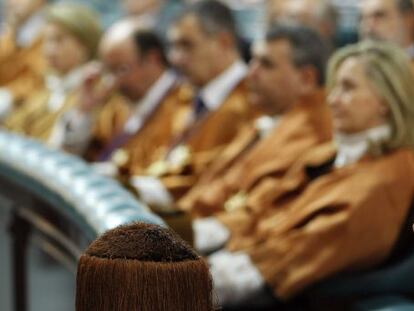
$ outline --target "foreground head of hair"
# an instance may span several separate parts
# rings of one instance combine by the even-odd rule
[[[76,299],[76,311],[114,311],[137,310],[143,311],[180,310],[213,310],[212,297],[212,283],[207,264],[183,240],[170,230],[156,225],[137,223],[121,226],[106,233],[92,243],[81,258],[78,265]]]

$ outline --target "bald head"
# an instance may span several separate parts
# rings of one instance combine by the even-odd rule
[[[137,16],[153,12],[159,10],[163,4],[164,4],[165,0],[121,0],[121,5],[123,9],[128,16]]]
[[[144,96],[152,85],[161,75],[166,68],[166,64],[163,46],[161,41],[153,31],[149,30],[135,20],[131,19],[126,19],[112,25],[104,35],[99,48],[100,57],[106,68],[115,77],[121,93],[133,101],[138,101]]]
[[[112,25],[104,34],[100,44],[99,50],[100,56],[104,57],[113,52],[117,50],[121,50],[127,47],[126,52],[131,52],[135,54],[134,37],[135,32],[139,29],[138,25],[136,21],[132,19],[124,19]]]
[[[317,31],[326,39],[330,40],[335,33],[337,20],[337,13],[330,0],[291,0],[287,1],[279,0],[268,0],[269,12],[269,16],[268,18],[270,23],[284,21],[292,21],[300,23]]]

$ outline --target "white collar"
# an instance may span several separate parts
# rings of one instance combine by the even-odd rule
[[[43,27],[45,23],[43,16],[41,12],[32,15],[19,29],[16,38],[17,45],[22,47],[26,47],[30,46],[39,35],[41,30]]]
[[[83,75],[84,71],[83,65],[74,69],[65,75],[61,77],[56,75],[50,74],[45,77],[45,84],[50,93],[48,102],[48,106],[49,110],[53,111],[57,111],[62,108],[65,102],[67,94],[75,89],[80,86],[83,80]]]
[[[372,128],[362,132],[354,134],[335,134],[335,141],[337,146],[338,152],[335,161],[335,167],[342,167],[356,162],[359,160],[365,155],[369,148],[371,143],[377,143],[385,140],[389,138],[391,134],[391,129],[389,125],[385,124],[380,126]]]
[[[177,76],[174,72],[170,70],[166,70],[161,76],[151,87],[144,97],[135,104],[136,108],[132,116],[128,120],[124,127],[125,132],[133,134],[137,132],[143,125],[150,114],[155,110],[172,87],[176,84],[177,80]]]
[[[82,79],[84,72],[84,66],[80,66],[74,69],[73,69],[63,76],[61,76],[54,74],[50,74],[46,75],[45,80],[46,86],[50,92],[56,92],[65,93],[70,91],[78,87],[82,83]]]
[[[410,59],[413,60],[414,58],[414,43],[412,44],[408,47],[407,46],[406,51]]]
[[[255,127],[258,131],[261,139],[265,137],[275,128],[279,125],[282,117],[281,115],[278,115],[274,116],[262,116],[256,119],[255,123]]]
[[[229,67],[200,90],[200,95],[204,103],[208,109],[212,111],[217,110],[234,88],[239,84],[241,80],[245,78],[247,74],[247,65],[240,60],[237,60]]]

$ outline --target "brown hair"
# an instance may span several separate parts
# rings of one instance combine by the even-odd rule
[[[137,223],[126,225],[109,231],[92,243],[81,258],[78,265],[76,299],[76,311],[130,311],[135,310],[144,311],[179,310],[213,310],[212,295],[212,283],[207,264],[180,237],[170,230],[156,225]]]

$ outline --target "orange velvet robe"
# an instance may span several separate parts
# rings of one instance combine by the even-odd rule
[[[179,87],[174,87],[169,91],[146,121],[143,127],[136,133],[121,147],[113,152],[114,155],[121,150],[124,159],[124,163],[116,163],[116,158],[114,164],[118,165],[122,175],[128,176],[142,174],[145,168],[158,159],[166,150],[171,141],[180,131],[184,123],[183,116],[187,114],[190,108],[190,102],[185,92]],[[92,141],[88,153],[93,154],[96,161],[96,156],[106,148],[110,143],[122,130],[125,123],[132,112],[133,108],[124,101],[118,97],[110,101],[102,110],[99,114],[96,122]]]
[[[190,212],[195,216],[207,216],[223,210],[226,201],[239,191],[249,194],[262,179],[269,175],[281,177],[300,156],[309,149],[330,139],[332,131],[330,114],[324,99],[324,92],[319,91],[309,97],[304,99],[282,117],[279,125],[264,138],[258,141],[258,131],[255,127],[251,126],[239,135],[237,139],[217,158],[211,168],[204,174],[193,188],[178,204],[180,208]]]
[[[38,91],[34,94],[20,107],[13,112],[6,120],[4,125],[8,130],[30,137],[37,139],[43,142],[47,142],[58,119],[61,118],[64,113],[73,107],[77,102],[77,95],[75,91],[67,93],[62,105],[57,109],[53,110],[48,107],[49,97],[50,99],[51,92],[45,88]]]
[[[87,147],[83,155],[86,160],[92,162],[96,161],[98,156],[117,134],[121,132],[127,120],[130,116],[132,112],[132,108],[128,100],[118,94],[114,94],[104,105],[93,112],[93,124],[92,135]]]
[[[189,159],[181,166],[162,174],[161,179],[166,187],[175,199],[181,198],[196,182],[200,174],[207,169],[218,154],[222,151],[224,147],[234,139],[245,124],[249,123],[259,115],[260,111],[248,103],[245,81],[242,81],[228,96],[219,108],[215,111],[211,112],[193,127],[189,136],[181,143],[189,149]]]
[[[272,288],[278,297],[286,299],[296,294],[308,286],[335,273],[369,268],[384,261],[390,253],[411,205],[414,191],[414,154],[412,150],[400,149],[379,157],[367,156],[358,162],[341,168],[332,169],[328,162],[333,163],[335,148],[331,143],[314,149],[295,165],[283,180],[273,183],[266,206],[250,205],[244,209],[229,213],[222,213],[217,218],[230,229],[232,234],[227,246],[232,251],[243,251],[248,253],[266,281]],[[316,168],[322,174],[313,176]]]
[[[29,97],[38,89],[42,87],[43,81],[43,77],[46,65],[42,50],[42,40],[40,37],[34,40],[34,41],[30,46],[23,48],[17,46],[13,36],[5,34],[4,36],[0,38],[0,86],[7,89],[13,95],[14,103],[17,107]]]

